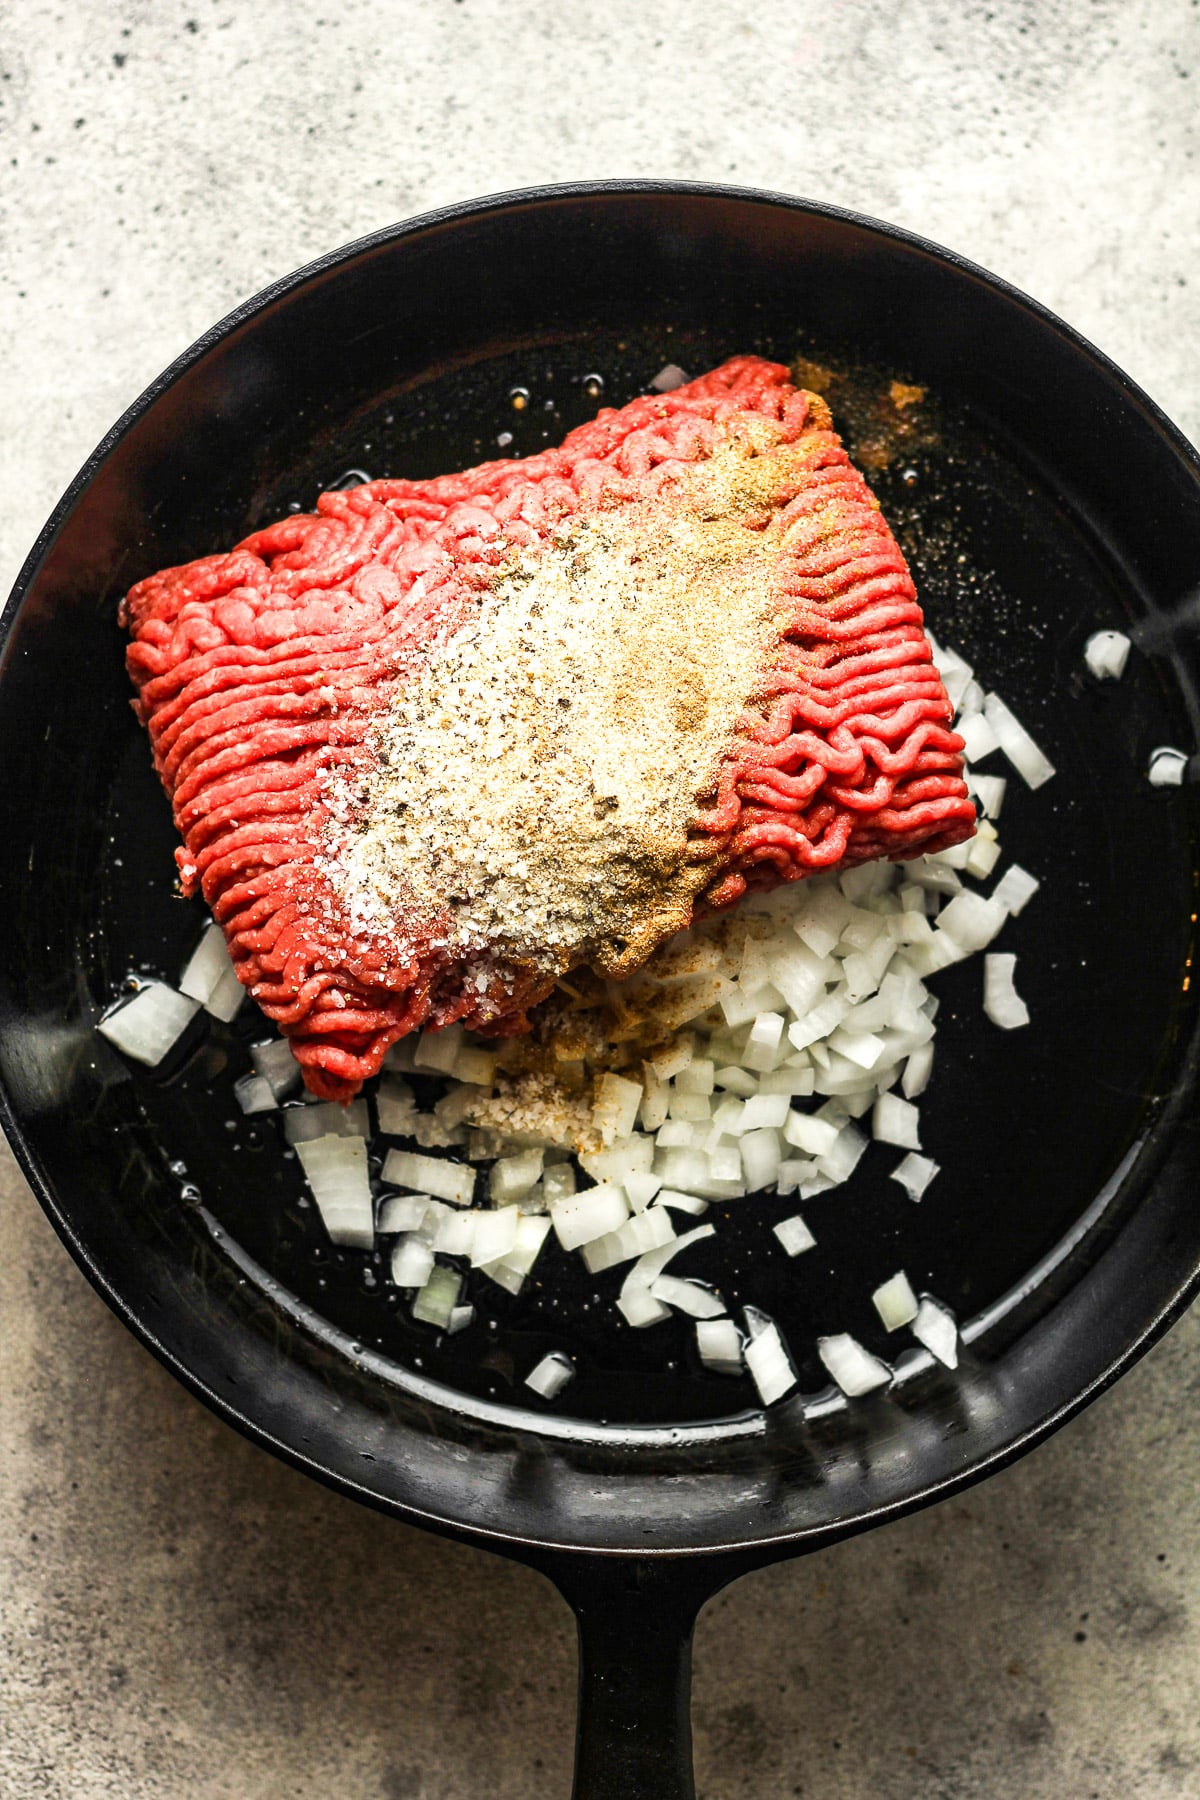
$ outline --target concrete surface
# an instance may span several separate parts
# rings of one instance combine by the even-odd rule
[[[1194,1],[963,5],[872,0],[581,5],[580,0],[341,0],[321,10],[227,0],[8,8],[0,54],[3,507],[0,562],[10,578],[57,495],[110,421],[168,359],[238,299],[317,252],[430,204],[548,178],[635,174],[738,180],[839,201],[914,227],[979,259],[1058,309],[1126,366],[1192,435],[1200,438],[1199,11]],[[430,1540],[336,1499],[240,1441],[176,1387],[91,1296],[10,1165],[3,1168],[0,1341],[0,1793],[66,1800],[324,1800],[528,1800],[567,1792],[574,1669],[570,1618],[540,1580],[481,1554]],[[1073,1800],[1200,1795],[1199,1323],[1194,1314],[1115,1391],[1036,1456],[966,1497],[818,1558],[745,1581],[710,1606],[699,1632],[695,1705],[699,1785],[705,1800],[815,1798]]]

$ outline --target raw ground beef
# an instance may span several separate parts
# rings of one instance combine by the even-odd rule
[[[199,888],[224,930],[240,977],[262,1009],[290,1039],[314,1094],[348,1100],[378,1068],[388,1045],[416,1027],[457,1021],[498,1034],[518,1030],[550,984],[532,970],[465,985],[451,955],[430,941],[357,930],[328,876],[326,783],[369,764],[372,729],[396,692],[474,614],[480,590],[513,554],[545,543],[563,520],[632,503],[682,464],[699,464],[732,435],[769,422],[774,443],[805,442],[791,490],[777,497],[788,529],[777,575],[792,617],[764,665],[759,691],[723,757],[716,789],[697,810],[691,838],[713,870],[700,905],[727,906],[747,890],[878,857],[906,857],[958,843],[975,828],[948,701],[933,665],[907,565],[864,480],[850,463],[821,400],[792,385],[783,366],[743,356],[674,391],[603,411],[552,451],[424,481],[382,480],[320,497],[314,514],[289,516],[223,553],[159,572],[132,588],[121,609],[131,637],[127,663],[184,846],[176,853],[185,892]]]

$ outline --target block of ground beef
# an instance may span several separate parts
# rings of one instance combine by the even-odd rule
[[[122,607],[137,705],[183,841],[177,857],[185,891],[202,890],[253,999],[289,1038],[313,1093],[346,1100],[378,1069],[388,1045],[417,1027],[455,1023],[498,1036],[525,1029],[528,1011],[574,966],[621,979],[696,914],[817,871],[948,848],[975,827],[951,718],[905,561],[864,480],[849,462],[822,399],[792,385],[784,366],[742,356],[672,392],[603,411],[553,450],[424,481],[380,480],[320,497],[314,514],[289,516],[223,553],[155,574],[132,588]]]

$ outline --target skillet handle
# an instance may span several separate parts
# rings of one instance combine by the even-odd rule
[[[694,1800],[690,1706],[692,1636],[699,1609],[736,1571],[717,1573],[712,1565],[673,1560],[593,1558],[584,1567],[554,1568],[551,1575],[576,1614],[579,1636],[579,1696],[573,1800]]]

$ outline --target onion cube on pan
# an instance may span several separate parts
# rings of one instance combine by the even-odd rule
[[[547,1354],[525,1378],[525,1383],[547,1401],[553,1400],[557,1395],[575,1376],[575,1365],[565,1353],[555,1351]]]
[[[887,1363],[869,1352],[848,1332],[819,1337],[817,1341],[818,1354],[833,1380],[847,1397],[857,1397],[890,1384],[893,1372]]]

